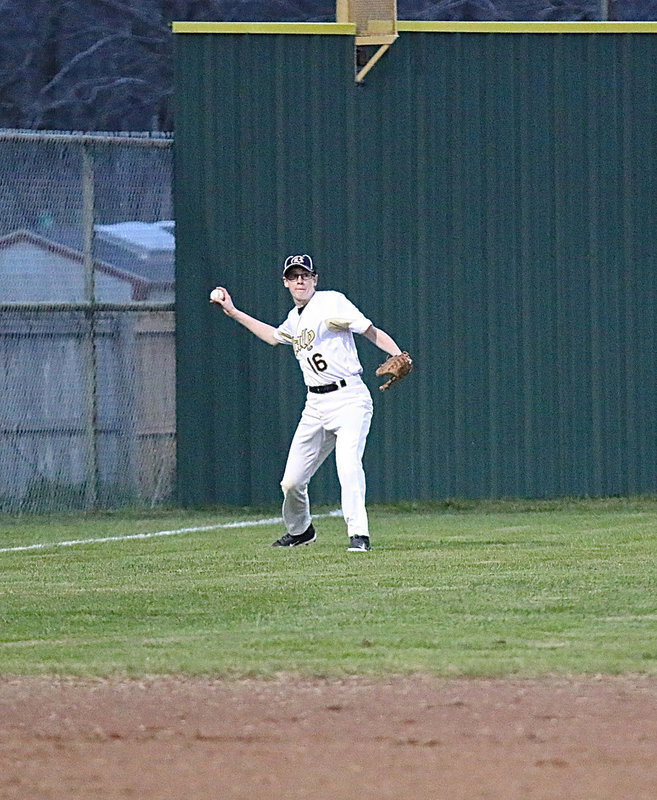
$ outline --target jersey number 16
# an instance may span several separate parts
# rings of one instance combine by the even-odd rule
[[[328,365],[320,353],[317,353],[311,357],[308,357],[307,360],[312,370],[317,373],[320,373],[324,371],[328,368]]]

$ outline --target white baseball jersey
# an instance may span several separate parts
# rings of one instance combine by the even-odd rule
[[[363,334],[372,324],[353,303],[338,291],[316,291],[304,308],[293,308],[286,319],[276,330],[276,338],[281,343],[291,345],[301,368],[307,386],[317,386],[331,383],[362,373],[362,369],[354,340],[353,333]]]

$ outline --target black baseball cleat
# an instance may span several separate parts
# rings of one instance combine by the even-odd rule
[[[308,545],[312,543],[316,540],[316,533],[312,522],[305,532],[296,536],[287,533],[272,544],[271,547],[293,547],[301,545]]]
[[[371,550],[371,546],[369,537],[365,536],[354,536],[350,538],[350,546],[348,547],[348,551],[355,552],[365,552]]]

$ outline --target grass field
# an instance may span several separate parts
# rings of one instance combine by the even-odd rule
[[[421,672],[444,676],[657,673],[657,500],[652,498],[528,503],[513,502],[370,507],[374,549],[369,553],[348,553],[342,519],[327,517],[317,521],[319,540],[314,546],[288,550],[268,547],[281,531],[279,524],[197,531],[150,538],[54,546],[50,543],[153,533],[276,516],[278,511],[154,512],[0,519],[0,674],[148,675],[181,673],[223,676],[269,676],[282,671],[321,676],[406,674]],[[9,549],[39,543],[47,545],[37,550]]]

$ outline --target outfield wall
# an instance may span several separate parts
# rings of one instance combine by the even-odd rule
[[[217,281],[229,286],[239,307],[274,324],[283,319],[291,302],[279,279],[281,261],[293,251],[313,253],[323,287],[341,289],[417,358],[417,372],[393,392],[378,394],[372,371],[381,358],[368,341],[358,345],[375,399],[375,417],[365,457],[370,501],[459,497],[648,494],[657,489],[657,359],[657,232],[653,206],[657,188],[656,23],[400,23],[400,37],[359,86],[354,81],[354,37],[349,25],[175,23],[176,41],[177,409],[179,497],[184,504],[275,502],[288,443],[303,402],[303,385],[290,350],[261,343],[206,302]],[[314,501],[336,501],[337,486],[332,463],[316,477]]]

